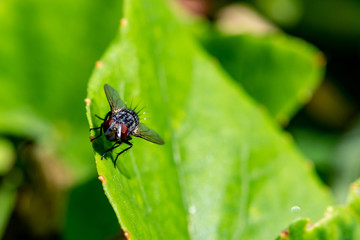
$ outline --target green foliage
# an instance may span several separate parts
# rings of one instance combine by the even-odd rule
[[[105,239],[111,236],[115,236],[119,233],[120,228],[116,220],[116,217],[107,199],[102,190],[100,181],[97,179],[93,179],[73,189],[69,197],[69,205],[67,210],[66,219],[65,235],[67,240],[85,239],[90,240]],[[92,196],[90,198],[85,196]]]
[[[98,172],[105,180],[103,186],[123,229],[129,231],[131,239],[230,239],[267,239],[276,236],[287,223],[297,217],[310,217],[318,220],[331,200],[328,193],[318,182],[306,161],[295,149],[291,140],[279,130],[267,114],[259,110],[252,101],[197,44],[182,27],[177,23],[160,0],[151,2],[152,9],[146,1],[129,1],[126,5],[122,29],[102,60],[103,66],[96,69],[89,83],[88,97],[91,102],[87,109],[87,114],[91,127],[97,127],[102,123],[95,115],[105,116],[109,108],[103,89],[106,82],[119,91],[121,97],[128,102],[140,102],[147,105],[146,110],[149,119],[145,123],[164,137],[165,146],[158,146],[140,139],[134,139],[134,146],[128,153],[121,155],[114,169],[113,162],[115,155],[108,154],[102,161],[100,156],[112,145],[102,137],[93,143]],[[292,206],[301,206],[301,213],[291,212]]]
[[[204,45],[211,54],[218,59],[221,64],[233,78],[237,82],[257,101],[265,106],[273,117],[282,124],[287,124],[289,120],[296,111],[311,98],[313,91],[317,86],[322,78],[323,74],[322,67],[325,61],[323,56],[318,50],[301,40],[281,34],[274,34],[266,36],[254,36],[246,35],[224,36],[211,37],[203,41]]]
[[[5,178],[0,185],[0,205],[4,210],[0,212],[0,236],[2,236],[5,229],[7,225],[8,220],[15,204],[16,190],[12,183],[10,181],[9,176],[7,179]],[[0,177],[1,177],[8,173],[14,164],[15,152],[14,148],[11,142],[5,139],[0,139]]]
[[[319,184],[310,165],[297,151],[289,136],[283,133],[273,120],[285,123],[311,95],[322,75],[321,54],[309,44],[282,34],[260,37],[244,35],[232,36],[205,36],[204,45],[208,53],[174,19],[160,0],[151,1],[135,0],[127,1],[125,20],[121,21],[122,13],[122,1],[93,1],[1,0],[0,5],[0,197],[0,238],[18,234],[36,239],[107,239],[123,235],[116,221],[116,216],[123,229],[128,230],[132,239],[274,239],[293,219],[302,218],[289,226],[290,234],[298,232],[305,238],[329,234],[333,229],[336,234],[347,233],[354,239],[358,238],[359,186],[355,184],[346,207],[333,207],[310,233],[304,232],[303,225],[312,226],[305,218],[319,219],[331,201],[328,191]],[[90,126],[98,126],[102,123],[93,114],[105,115],[109,108],[103,90],[104,83],[111,84],[129,104],[145,106],[145,123],[159,133],[167,142],[163,147],[141,139],[134,139],[134,147],[119,158],[116,169],[113,165],[114,154],[101,161],[99,156],[111,145],[102,137],[93,144],[98,172],[105,180],[103,186],[111,205],[107,201],[96,178],[84,109],[87,81],[96,62],[101,56],[111,40],[114,40],[92,77],[87,91],[92,104],[86,108]],[[308,12],[293,0],[257,1],[257,5],[277,22],[288,26],[298,21],[301,14]],[[337,19],[321,18],[312,25],[311,16],[306,16],[307,24],[318,27],[310,34],[319,34],[317,29],[325,24],[328,31],[335,29],[335,37],[344,32],[348,36],[356,35],[358,19],[356,7],[331,0],[332,6],[346,6],[351,10],[345,19],[349,24],[333,24]],[[338,187],[342,189],[358,173],[349,159],[342,165],[345,153],[357,154],[355,141],[345,136],[336,152],[336,163],[344,174]],[[324,144],[313,144],[309,148],[318,148],[317,156],[327,156],[335,143],[331,141]],[[295,3],[292,7],[300,7],[292,18],[287,19],[286,1]],[[312,10],[316,15],[323,6],[304,0],[304,6],[316,6]],[[280,6],[281,14],[270,12],[271,2]],[[122,29],[114,39],[120,24]]]
[[[112,38],[118,26],[118,20],[121,14],[121,1],[110,1],[105,4],[101,1],[95,1],[90,4],[86,1],[45,1],[41,0],[19,1],[13,1],[3,0],[0,5],[0,51],[2,56],[0,60],[0,77],[1,81],[0,96],[1,108],[0,133],[23,137],[47,144],[47,148],[59,153],[60,157],[72,172],[72,177],[78,181],[82,181],[94,174],[93,167],[89,162],[91,149],[83,139],[87,138],[88,130],[83,111],[87,80],[95,63],[100,57],[105,48]]]
[[[14,207],[16,198],[16,190],[14,186],[10,183],[6,182],[4,183],[0,187],[0,202],[2,209],[2,211],[0,211],[0,236],[2,236],[4,232],[6,227],[12,211]]]
[[[333,160],[334,167],[338,173],[337,177],[334,182],[334,189],[335,195],[337,199],[340,203],[344,202],[346,195],[346,187],[352,182],[358,178],[360,174],[360,164],[358,160],[360,159],[360,151],[359,147],[360,141],[360,125],[358,121],[345,135],[340,138],[339,144],[335,147],[334,151]]]
[[[15,153],[14,147],[13,146],[11,142],[5,139],[1,139],[0,137],[0,176],[6,174],[11,168],[14,163]]]
[[[360,239],[360,219],[359,221],[360,213],[360,179],[358,181],[352,184],[350,190],[348,197],[348,201],[346,206],[328,207],[324,215],[324,217],[317,222],[313,223],[308,219],[301,219],[297,220],[290,225],[288,230],[284,230],[281,235],[277,239],[301,240],[324,239]]]
[[[0,136],[15,143],[15,156],[6,156],[1,148],[0,162],[4,164],[5,175],[0,178],[0,239],[15,206],[17,213],[37,205],[26,198],[31,204],[19,207],[19,203],[24,202],[17,193],[30,185],[25,175],[38,176],[38,166],[32,165],[29,154],[24,154],[22,145],[32,142],[38,150],[37,158],[46,159],[41,167],[45,174],[56,172],[44,185],[49,186],[55,182],[59,183],[62,191],[61,197],[67,197],[64,188],[88,181],[96,176],[95,166],[88,141],[89,132],[85,114],[84,104],[87,82],[94,65],[116,33],[121,15],[122,1],[113,0],[104,2],[100,0],[90,1],[59,1],[35,0],[20,1],[1,0],[0,5],[0,103]],[[109,234],[108,228],[90,229],[85,225],[93,222],[98,218],[111,219],[113,212],[109,215],[110,205],[98,205],[99,215],[90,215],[79,222],[72,221],[71,226],[67,224],[64,238],[70,238],[76,234],[102,232],[102,236]],[[88,189],[80,194],[71,195],[71,201],[75,198],[84,199],[90,204],[98,198],[90,198],[94,191]],[[47,209],[53,207],[54,212],[66,212],[67,203],[62,201],[60,206],[43,206],[42,212],[36,214],[41,217]],[[81,216],[80,208],[72,208],[71,216]],[[20,227],[15,230],[21,234],[24,229]],[[53,195],[45,197],[51,199],[59,196]],[[40,194],[44,190],[35,187]],[[58,191],[59,185],[51,190]],[[38,228],[44,229],[38,221]],[[52,221],[57,217],[52,215],[52,219],[47,222]],[[24,224],[25,219],[18,219]],[[11,169],[6,169],[10,165]]]
[[[255,5],[266,15],[272,20],[277,23],[283,26],[289,26],[294,25],[301,19],[303,12],[303,0],[250,0]]]

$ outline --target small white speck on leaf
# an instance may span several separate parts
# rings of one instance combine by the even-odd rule
[[[291,208],[291,212],[294,213],[300,213],[301,211],[301,207],[300,207],[296,205],[292,207]]]
[[[196,212],[196,207],[192,205],[192,206],[189,207],[189,210],[188,210],[191,215],[194,215]]]

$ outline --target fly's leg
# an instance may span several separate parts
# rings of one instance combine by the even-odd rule
[[[100,134],[99,135],[95,137],[90,139],[91,141],[92,142],[93,142],[98,138],[102,136],[103,128],[103,124],[101,124],[100,127],[94,128],[90,128],[90,132],[91,130],[95,130],[100,129]]]
[[[96,114],[95,113],[95,117],[99,118],[101,120],[106,121],[110,116],[111,112],[108,112],[105,117],[104,119],[99,116]]]
[[[102,161],[103,159],[107,153],[120,146],[122,142],[116,142],[111,148],[105,151],[101,158]]]
[[[110,117],[111,112],[108,112],[106,116],[105,115],[105,119],[103,119],[97,115],[95,114],[96,117],[104,121],[100,126],[101,127],[91,128],[90,127],[90,131],[93,130],[101,129],[100,130],[100,134],[94,138],[91,138],[91,142],[95,141],[98,138],[102,136],[103,130],[103,125],[106,120]]]
[[[96,117],[101,120],[106,121],[107,116],[107,114],[105,118],[102,118],[96,114],[95,113],[95,117]]]
[[[130,149],[130,148],[134,145],[127,140],[123,140],[123,143],[125,143],[129,145],[129,147],[128,147],[117,154],[117,155],[114,162],[114,166],[116,169],[116,162],[119,156],[120,155]]]

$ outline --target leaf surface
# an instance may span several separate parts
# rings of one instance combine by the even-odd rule
[[[112,162],[120,149],[100,160],[104,151],[113,145],[102,136],[93,143],[98,173],[104,180],[103,187],[123,229],[129,232],[131,239],[265,239],[274,238],[288,222],[300,216],[291,212],[293,205],[302,206],[301,216],[318,219],[331,201],[328,192],[320,185],[308,163],[296,150],[291,139],[281,132],[268,115],[257,108],[247,94],[229,79],[228,75],[203,50],[175,20],[161,0],[147,1],[126,1],[123,23],[119,34],[104,56],[101,67],[95,70],[88,87],[88,97],[91,103],[87,107],[87,116],[91,127],[98,127],[102,123],[95,115],[105,116],[110,109],[103,88],[106,83],[116,89],[127,104],[139,102],[146,107],[146,125],[158,132],[165,142],[162,146],[139,139],[133,139],[134,148],[119,157],[116,169]],[[99,135],[98,130],[93,135]]]
[[[0,0],[0,102],[0,136],[15,142],[32,141],[39,150],[36,157],[43,159],[43,168],[36,165],[36,169],[42,169],[49,176],[49,181],[43,184],[50,187],[55,182],[61,186],[53,191],[64,190],[60,195],[67,199],[68,190],[96,176],[95,165],[92,161],[91,147],[87,142],[89,131],[84,109],[87,83],[93,67],[117,32],[123,1],[113,0],[107,1],[97,0],[93,1],[81,0],[56,0],[52,1],[42,0]],[[60,222],[71,217],[82,220],[63,223],[56,229],[64,231],[63,239],[73,239],[78,236],[91,236],[97,239],[104,239],[111,233],[109,229],[113,224],[103,227],[100,223],[99,228],[90,227],[100,219],[116,219],[110,206],[101,205],[95,214],[88,210],[87,205],[91,209],[97,202],[98,197],[88,198],[89,195],[96,193],[96,187],[101,189],[100,182],[97,186],[88,187],[89,191],[81,191],[71,195],[71,203],[87,200],[82,207],[71,207],[71,215],[68,210],[68,216],[61,215]],[[16,201],[20,202],[29,201],[24,194],[17,195],[17,186],[30,186],[26,177],[11,177],[7,176],[1,177],[0,190],[0,232],[6,229]],[[26,176],[27,170],[31,176],[37,175],[27,160],[30,156],[24,155],[21,148],[16,148],[16,155],[1,172],[13,171],[15,175],[21,173]],[[55,212],[65,212],[67,205],[65,201],[62,205],[46,205],[54,208]],[[36,201],[21,208],[34,209],[34,205],[41,207]],[[41,218],[50,211],[39,212],[31,211]],[[5,182],[16,186],[10,189],[3,186]],[[58,202],[58,196],[52,192],[51,198]],[[44,228],[41,223],[32,221],[34,225]],[[0,149],[0,159],[7,156]],[[26,158],[26,164],[21,164],[21,157]],[[20,234],[25,230],[21,230],[14,229]],[[52,176],[50,172],[57,172],[56,176]],[[57,216],[51,213],[53,221]],[[21,220],[11,221],[12,225]],[[35,189],[39,189],[39,185],[34,185]]]
[[[241,84],[248,93],[258,102],[266,107],[271,115],[280,123],[286,124],[296,111],[303,105],[308,102],[317,86],[323,78],[325,59],[321,52],[314,47],[300,39],[277,33],[265,36],[238,35],[230,36],[212,36],[204,40],[204,44],[207,50],[215,57],[234,79],[237,83]]]
[[[308,240],[317,239],[321,240],[334,239],[360,239],[360,179],[351,185],[348,197],[347,204],[344,206],[327,207],[323,218],[316,222],[311,222],[310,219],[299,219],[290,224],[289,228],[282,231],[281,235],[276,239],[299,240]]]

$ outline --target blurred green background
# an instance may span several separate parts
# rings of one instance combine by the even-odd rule
[[[90,1],[1,0],[0,5],[0,212],[0,236],[6,239],[116,239],[122,236],[117,220],[97,178],[84,107],[88,80],[94,67],[118,31],[122,14],[122,1]],[[323,53],[317,60],[321,66],[327,64],[323,76],[310,73],[309,78],[321,78],[321,83],[314,81],[311,88],[317,87],[311,99],[304,93],[304,102],[298,105],[276,109],[262,102],[277,101],[273,97],[269,100],[266,92],[256,95],[258,91],[247,86],[247,82],[240,82],[253,98],[268,108],[269,113],[287,131],[291,134],[303,154],[314,162],[315,168],[322,181],[331,188],[338,203],[344,203],[349,184],[360,176],[360,147],[359,95],[360,31],[360,2],[355,0],[334,1],[283,0],[224,1],[198,0],[179,0],[179,4],[189,11],[186,15],[181,15],[184,21],[203,45],[205,49],[217,59],[235,80],[240,76],[279,65],[275,59],[269,58],[266,66],[255,66],[259,57],[265,57],[272,51],[293,51],[300,55],[301,50],[283,49],[280,41],[264,37],[270,33],[280,34],[284,33],[303,39],[317,48]],[[261,46],[252,61],[242,51],[236,56],[237,44],[261,37]],[[281,93],[281,82],[266,82],[266,76],[260,74],[251,80],[262,86],[275,85],[273,93],[280,97],[286,95]],[[282,61],[281,72],[268,72],[279,80],[285,71],[288,77],[292,74],[291,66]],[[249,73],[237,72],[236,61],[247,61]],[[232,39],[244,36],[233,45]],[[306,78],[296,71],[297,78]],[[194,18],[199,19],[200,24],[192,22]],[[277,114],[286,111],[286,115]],[[299,106],[308,101],[307,105]]]

